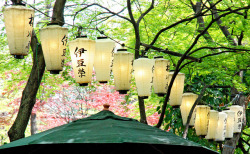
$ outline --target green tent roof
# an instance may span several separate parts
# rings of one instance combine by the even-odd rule
[[[64,147],[75,144],[81,146],[82,149],[85,144],[92,148],[98,146],[105,145],[109,147],[109,149],[113,147],[118,147],[122,145],[120,144],[125,144],[129,146],[136,144],[145,146],[154,145],[154,149],[157,149],[164,152],[164,146],[168,147],[167,149],[169,150],[171,146],[175,147],[176,151],[183,149],[199,150],[199,152],[203,151],[209,153],[217,153],[209,149],[191,141],[186,140],[178,136],[171,133],[166,132],[160,129],[141,123],[134,119],[117,116],[113,112],[104,110],[98,113],[87,118],[80,119],[70,123],[39,133],[26,138],[21,139],[2,146],[0,146],[0,154],[2,149],[6,152],[16,150],[19,148],[19,150],[30,149],[34,150],[40,146],[48,145],[52,148],[53,145]]]

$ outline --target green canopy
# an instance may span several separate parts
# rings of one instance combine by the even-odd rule
[[[216,153],[216,152],[191,141],[186,140],[176,135],[169,133],[157,128],[143,124],[134,119],[117,116],[113,112],[104,110],[87,118],[80,119],[70,123],[39,133],[26,138],[21,139],[2,146],[0,146],[0,153],[13,153],[17,152],[36,153],[40,153],[49,152],[53,153],[62,152],[72,152],[73,149],[82,153],[83,151],[87,153],[153,153],[182,152],[200,153],[202,152],[209,153]]]

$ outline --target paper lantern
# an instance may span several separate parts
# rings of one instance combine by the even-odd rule
[[[81,36],[72,41],[69,42],[69,47],[72,63],[73,69],[76,82],[80,84],[80,86],[85,86],[89,84],[87,83],[90,83],[92,79],[93,66],[95,54],[95,41],[93,40],[88,39],[87,36]]]
[[[47,25],[47,27],[40,29],[40,38],[44,56],[46,67],[47,70],[50,71],[51,74],[59,74],[60,71],[62,71],[64,64],[65,57],[66,51],[68,29],[60,26],[56,23],[51,23]]]
[[[199,135],[205,136],[203,135],[207,135],[208,126],[208,122],[209,116],[210,107],[205,105],[197,105],[196,107],[196,111],[195,126],[196,133],[199,137]]]
[[[235,112],[235,118],[234,129],[234,133],[241,133],[242,126],[243,116],[243,107],[238,105],[232,105],[230,108],[230,110]]]
[[[198,97],[198,95],[191,93],[184,93],[182,96],[182,102],[180,107],[181,113],[183,124],[184,125],[186,125],[187,119],[190,111],[193,105]],[[195,114],[195,112],[193,112],[190,122],[189,126],[194,126]]]
[[[207,139],[215,139],[215,137],[217,129],[219,117],[219,112],[214,110],[210,110],[209,116],[208,129],[207,135],[204,137]]]
[[[227,119],[226,130],[225,137],[226,139],[233,138],[234,129],[234,125],[235,119],[234,120],[235,116],[235,112],[230,110],[224,110],[226,111],[222,111],[227,114]]]
[[[127,49],[117,49],[118,52],[114,54],[113,68],[112,69],[114,78],[115,88],[121,94],[126,94],[128,90],[129,92],[131,81],[131,77],[133,68],[133,64],[134,54],[132,53],[127,52]]]
[[[142,98],[149,98],[147,97],[151,95],[151,93],[153,78],[154,64],[154,60],[143,57],[144,58],[141,58],[134,60],[134,62],[133,66],[135,79],[138,95],[139,96]]]
[[[224,141],[225,139],[226,128],[227,120],[227,114],[223,112],[219,112],[219,117],[218,121],[217,130],[215,136],[215,141]]]
[[[181,105],[182,101],[182,96],[184,87],[184,83],[185,75],[184,73],[178,73],[178,74],[175,79],[173,85],[171,89],[171,91],[169,99],[169,105],[174,106],[172,107],[177,107]],[[169,84],[170,82],[174,72],[170,72],[169,75]]]
[[[154,72],[153,82],[154,92],[159,96],[164,96],[167,92],[168,82],[168,78],[170,66],[170,61],[165,59],[161,56],[157,57],[155,57],[155,61]]]
[[[14,5],[4,9],[3,13],[4,15],[4,19],[7,36],[8,44],[11,55],[15,55],[13,56],[18,59],[22,59],[28,54],[31,41],[32,32],[34,17],[34,10],[21,5]]]
[[[94,67],[96,75],[96,80],[100,82],[101,83],[108,83],[106,82],[110,80],[110,75],[112,64],[113,56],[114,52],[115,42],[111,40],[106,37],[98,37],[96,41],[95,58],[94,63]]]

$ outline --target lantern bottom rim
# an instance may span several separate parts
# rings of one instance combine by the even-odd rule
[[[165,95],[166,93],[155,93],[160,97],[166,96]]]
[[[147,99],[149,97],[147,96],[138,96],[142,99]]]
[[[19,59],[24,59],[24,56],[22,55],[14,55],[14,58]]]
[[[79,86],[88,86],[88,83],[79,83]]]
[[[127,94],[128,90],[118,90],[119,94]]]
[[[59,74],[60,70],[53,70],[49,72],[51,73],[49,74]]]
[[[107,81],[99,81],[99,83],[107,83]]]
[[[174,105],[172,106],[171,104],[172,108],[179,108],[181,106],[179,105]]]

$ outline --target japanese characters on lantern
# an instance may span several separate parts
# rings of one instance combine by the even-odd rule
[[[233,138],[234,129],[234,125],[235,119],[234,120],[235,116],[235,112],[230,110],[224,110],[226,111],[222,111],[227,114],[227,119],[226,130],[225,137],[226,139]]]
[[[136,84],[138,95],[139,96],[143,98],[149,98],[147,97],[151,95],[152,84],[153,82],[153,74],[155,61],[153,59],[149,59],[144,57],[142,58],[141,58],[134,60],[133,69],[134,69],[134,73]]]
[[[180,106],[182,102],[182,96],[184,88],[184,86],[185,74],[183,73],[178,73],[174,81],[173,86],[172,86],[170,95],[169,100],[169,105],[176,107],[176,106]],[[169,84],[170,82],[174,72],[170,72],[169,75]]]
[[[59,72],[63,70],[64,63],[65,59],[65,57],[67,42],[68,36],[67,38],[68,30],[69,29],[60,26],[56,23],[51,23],[47,25],[47,27],[40,29],[40,37],[41,43],[43,50],[46,65],[46,69],[52,74],[59,74]]]
[[[168,81],[169,81],[168,78],[170,67],[170,61],[165,59],[161,56],[157,57],[155,57],[155,62],[153,82],[154,92],[159,96],[163,96],[167,93]]]
[[[74,40],[69,42],[69,46],[72,63],[75,78],[76,82],[80,84],[80,86],[85,86],[89,84],[87,83],[90,83],[92,79],[93,65],[95,54],[95,41],[93,40],[88,39],[87,36],[82,36],[84,37],[77,38]]]
[[[108,83],[106,82],[110,80],[111,69],[112,67],[112,63],[114,52],[115,42],[111,40],[106,37],[98,37],[96,41],[96,45],[94,63],[94,67],[96,75],[96,80],[100,82],[101,83]]]
[[[128,90],[129,92],[130,87],[131,79],[133,68],[133,64],[134,54],[132,53],[127,52],[127,49],[117,49],[118,52],[114,54],[113,68],[112,69],[114,77],[115,89],[121,94],[126,94]]]
[[[184,125],[186,125],[188,116],[193,105],[198,97],[198,95],[191,93],[184,93],[182,96],[182,102],[180,107],[181,113],[183,124]],[[196,111],[194,109],[194,111],[191,118],[189,125],[190,126],[194,126],[195,114]]]
[[[21,5],[12,5],[14,6],[6,7],[3,12],[4,17],[4,21],[7,35],[8,44],[11,55],[15,55],[13,56],[18,59],[22,59],[25,57],[24,56],[28,55],[31,41],[32,31],[34,20],[34,10]]]
[[[242,128],[243,114],[243,107],[238,105],[232,105],[230,108],[230,110],[235,112],[235,118],[234,129],[234,133],[240,133]]]
[[[196,108],[195,127],[194,125],[196,132],[196,133],[198,136],[203,135],[201,136],[207,135],[208,125],[210,107],[205,105],[197,105]]]
[[[219,117],[218,121],[217,130],[215,136],[215,141],[224,141],[225,139],[226,128],[227,120],[227,114],[223,112],[219,112]]]

